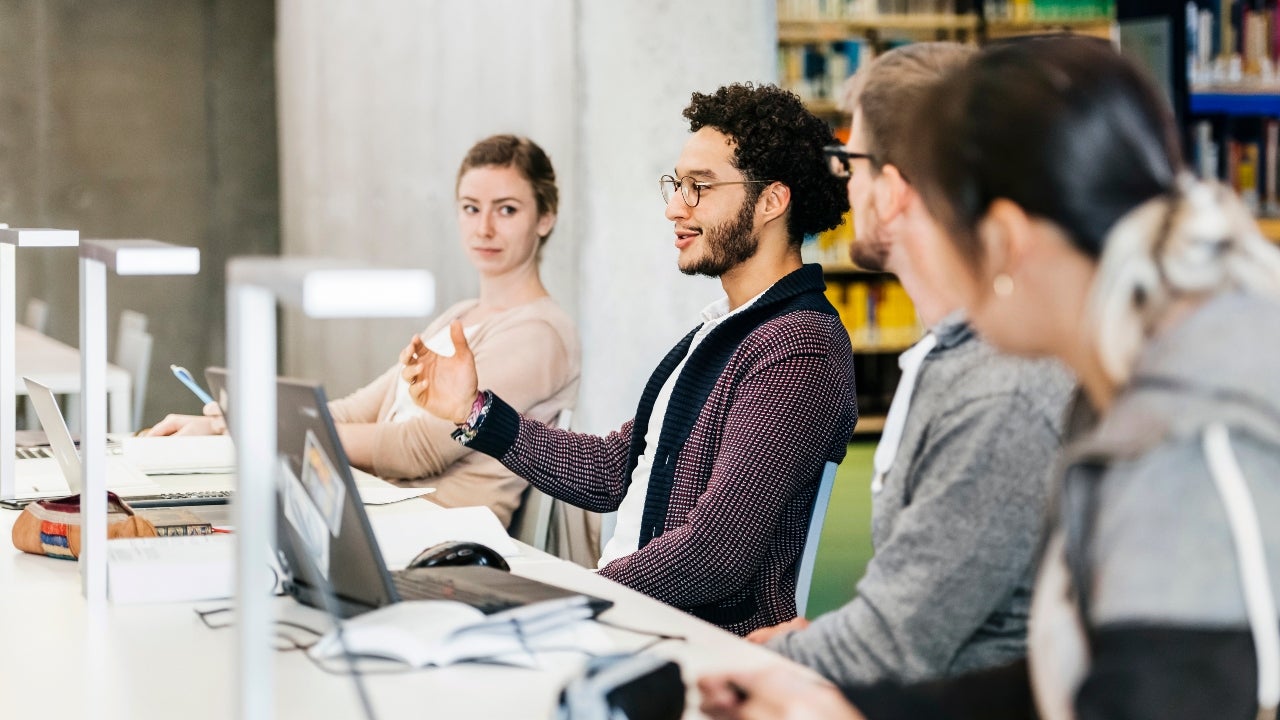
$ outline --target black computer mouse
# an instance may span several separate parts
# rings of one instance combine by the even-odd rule
[[[447,541],[427,548],[418,554],[409,564],[408,568],[420,568],[440,566],[486,566],[509,572],[510,567],[501,554],[489,547],[477,542],[461,541]]]

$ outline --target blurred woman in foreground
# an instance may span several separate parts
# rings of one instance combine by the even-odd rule
[[[1083,389],[1071,412],[1051,526],[1041,557],[1029,635],[1029,661],[929,685],[835,688],[786,672],[736,673],[702,679],[703,709],[715,718],[1005,718],[1272,718],[1280,692],[1280,644],[1275,599],[1280,573],[1280,374],[1280,252],[1261,237],[1251,216],[1231,191],[1185,174],[1169,109],[1143,75],[1105,43],[1079,38],[1031,39],[990,47],[934,90],[926,116],[916,119],[919,141],[904,167],[942,227],[912,239],[912,263],[962,305],[981,334],[1004,352],[1060,358],[1076,372]]]

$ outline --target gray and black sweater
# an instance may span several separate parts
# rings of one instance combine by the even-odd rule
[[[643,392],[634,419],[604,437],[558,430],[521,415],[497,398],[469,448],[491,455],[545,493],[588,510],[604,512],[616,509],[626,494],[640,453],[652,453],[655,460],[648,488],[638,550],[605,565],[600,574],[738,634],[795,618],[796,571],[824,463],[842,459],[857,418],[852,351],[847,333],[825,295],[821,267],[809,264],[781,278],[749,307],[717,326],[691,354],[692,331],[667,354]],[[687,353],[688,358],[675,384],[656,449],[644,445],[655,397]]]
[[[1069,445],[1064,452],[1061,490],[1054,516],[1056,553],[1042,558],[1042,567],[1065,566],[1070,582],[1065,598],[1085,644],[1079,680],[1058,676],[1067,688],[1033,687],[1024,663],[928,685],[846,687],[846,695],[869,718],[1033,718],[1054,690],[1065,691],[1067,714],[1079,720],[1145,718],[1254,718],[1256,711],[1256,661],[1230,529],[1201,445],[1204,428],[1216,422],[1225,424],[1259,517],[1273,594],[1280,593],[1280,460],[1280,302],[1237,294],[1223,294],[1210,300],[1146,346],[1131,381],[1101,418],[1078,402],[1069,427]],[[1072,666],[1063,637],[1031,647],[1032,664]]]
[[[814,620],[809,628],[774,638],[768,646],[791,659],[811,667],[842,686],[882,680],[913,681],[936,678],[1003,664],[1024,656],[1033,564],[1043,526],[1052,470],[1060,448],[1062,422],[1074,381],[1058,362],[1019,359],[999,354],[962,322],[951,321],[935,329],[939,344],[926,356],[919,372],[897,456],[880,492],[873,496],[872,536],[875,553],[851,603]]]

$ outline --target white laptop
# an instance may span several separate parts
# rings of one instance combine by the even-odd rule
[[[24,377],[30,398],[49,443],[53,458],[20,458],[15,462],[16,499],[36,499],[66,496],[80,492],[82,471],[79,454],[53,392],[46,386],[30,378]],[[120,455],[108,454],[106,460],[106,487],[122,497],[160,494],[164,490]]]

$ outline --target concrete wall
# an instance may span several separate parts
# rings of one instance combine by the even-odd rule
[[[459,247],[452,203],[456,166],[468,145],[493,132],[526,133],[547,148],[558,170],[562,193],[561,221],[544,255],[543,274],[551,293],[579,320],[584,344],[583,392],[575,424],[598,432],[629,418],[644,381],[664,352],[697,321],[697,311],[720,294],[717,282],[680,275],[655,180],[672,167],[688,131],[680,113],[694,90],[708,91],[728,81],[773,79],[776,29],[773,0],[599,2],[592,0],[278,0],[276,7],[260,0],[0,0],[0,223],[79,228],[85,237],[148,237],[202,247],[204,271],[196,278],[111,279],[109,318],[125,307],[148,314],[156,341],[147,419],[171,410],[193,411],[197,404],[164,370],[171,361],[197,370],[224,361],[223,269],[227,256],[254,252],[336,256],[376,263],[430,268],[439,279],[439,307],[475,294],[476,280]],[[310,321],[286,315],[281,350],[285,372],[322,379],[334,396],[350,391],[387,366],[424,319],[357,322]],[[19,303],[34,294],[53,302],[52,335],[76,343],[76,270],[74,252],[19,253]]]
[[[616,427],[631,417],[649,375],[673,345],[700,321],[699,310],[723,294],[718,281],[685,276],[677,270],[672,223],[666,219],[656,180],[671,172],[688,134],[688,123],[681,115],[693,91],[707,92],[732,81],[774,81],[776,70],[776,24],[774,0],[714,0],[706,2],[598,2],[579,0],[578,70],[583,91],[579,118],[584,191],[576,203],[583,215],[580,329],[585,340],[581,399],[575,422],[583,429],[599,432]]]
[[[562,193],[561,221],[544,258],[543,273],[551,294],[579,320],[584,346],[583,394],[574,420],[577,428],[603,432],[630,417],[645,381],[664,353],[698,321],[698,310],[721,294],[717,282],[683,277],[676,268],[671,225],[664,217],[656,179],[672,167],[688,132],[680,113],[693,90],[707,91],[729,81],[774,79],[776,28],[773,0],[598,2],[594,0],[479,0],[471,2],[382,2],[373,7],[358,0],[281,0],[279,54],[284,243],[285,253],[335,255],[432,269],[440,281],[440,307],[475,294],[476,281],[459,249],[452,207],[455,169],[463,152],[476,139],[501,130],[527,134],[546,147],[557,167]],[[407,338],[423,321],[329,322],[289,318],[283,347],[288,372],[323,378],[334,396],[349,391],[392,363]]]
[[[224,359],[223,265],[230,254],[279,252],[278,187],[273,59],[274,7],[256,0],[119,0],[92,2],[65,0],[0,0],[0,221],[15,226],[75,227],[86,238],[147,237],[202,249],[202,274],[183,278],[108,278],[110,339],[121,308],[146,313],[155,344],[145,418],[153,422],[169,410],[198,411],[199,403],[168,374],[168,363],[179,363],[195,371]],[[78,344],[78,274],[75,251],[19,251],[18,284],[19,313],[28,297],[38,296],[52,303],[49,333],[71,345]]]
[[[577,310],[578,267],[576,82],[573,64],[574,5],[566,0],[477,0],[470,2],[368,2],[364,0],[279,0],[279,69],[284,253],[290,255],[319,255],[401,267],[424,267],[434,272],[438,285],[438,309],[477,294],[478,281],[462,250],[455,221],[455,173],[465,151],[476,141],[494,133],[509,132],[530,136],[548,152],[555,166],[562,195],[561,219],[543,254],[543,277],[549,290],[571,314]],[[370,380],[396,361],[399,351],[428,320],[315,321],[286,312],[282,351],[288,373],[323,379],[331,396],[340,396]]]

